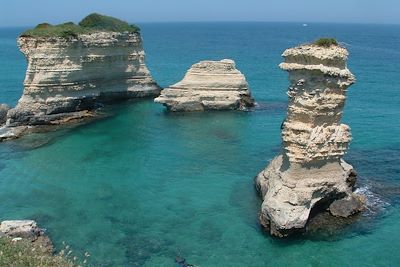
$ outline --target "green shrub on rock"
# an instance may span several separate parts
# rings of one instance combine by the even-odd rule
[[[335,46],[339,45],[336,39],[332,38],[321,38],[313,42],[313,44],[318,46],[325,47],[329,47],[333,45]]]
[[[130,32],[135,32],[140,31],[138,27],[134,25],[130,25],[126,22],[109,16],[102,15],[95,13],[89,15],[79,22],[79,26],[89,29],[94,29],[110,31],[121,32],[127,31]]]
[[[135,25],[131,25],[124,21],[108,16],[93,13],[84,18],[78,25],[72,22],[68,22],[57,25],[52,25],[48,23],[44,23],[38,24],[35,28],[27,30],[20,35],[23,37],[58,37],[67,38],[76,37],[80,34],[88,34],[93,33],[98,31],[121,32],[138,32],[141,30]]]
[[[48,23],[40,23],[42,24],[38,24],[35,28],[36,29],[43,29],[47,28],[52,27],[52,25]]]

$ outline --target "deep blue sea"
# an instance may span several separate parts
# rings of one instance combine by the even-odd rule
[[[232,58],[247,78],[254,96],[259,106],[252,112],[212,112],[184,114],[167,114],[163,107],[148,100],[129,101],[105,109],[110,117],[73,129],[44,134],[36,134],[14,141],[0,143],[0,219],[34,219],[47,230],[59,251],[67,243],[78,256],[87,251],[91,254],[90,263],[95,266],[178,266],[174,261],[177,254],[195,266],[313,266],[400,266],[400,26],[333,24],[310,24],[307,28],[298,23],[170,23],[141,25],[148,66],[160,86],[167,86],[180,80],[191,65],[199,60]],[[253,179],[280,150],[280,125],[286,114],[288,75],[277,67],[286,48],[325,36],[334,37],[345,43],[350,53],[349,67],[356,76],[358,82],[349,89],[343,121],[351,126],[353,138],[346,160],[358,170],[360,190],[368,195],[369,210],[354,224],[333,235],[309,236],[287,240],[277,240],[263,233],[257,222],[260,202],[253,187]],[[0,103],[15,105],[22,92],[26,63],[16,44],[16,38],[23,28],[0,28]]]

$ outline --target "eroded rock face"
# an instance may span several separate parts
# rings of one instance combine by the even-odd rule
[[[165,105],[169,111],[193,111],[216,110],[244,110],[250,107],[254,106],[254,100],[251,96],[246,79],[242,73],[237,69],[233,60],[226,59],[219,61],[202,61],[193,65],[188,71],[182,81],[181,81],[161,91],[161,95],[154,101]]]
[[[366,201],[365,196],[359,195],[353,193],[345,198],[339,199],[330,204],[329,209],[330,213],[334,216],[338,217],[342,217],[346,218],[365,209]]]
[[[261,196],[264,200],[261,209],[260,218],[261,224],[270,229],[271,234],[278,236],[285,236],[293,232],[304,229],[312,209],[325,209],[335,200],[352,196],[352,191],[355,180],[355,173],[351,165],[347,164],[342,158],[346,151],[351,138],[350,129],[347,125],[340,123],[345,102],[347,89],[355,80],[354,76],[348,69],[346,63],[348,54],[346,49],[338,46],[322,47],[311,45],[305,45],[289,49],[283,53],[284,61],[279,67],[289,72],[289,79],[291,84],[288,91],[289,101],[287,116],[282,126],[282,153],[270,162],[267,168],[256,177],[256,184]],[[353,205],[357,210],[346,212],[350,215],[360,210],[359,205]]]
[[[19,47],[28,60],[28,67],[24,83],[24,91],[15,109],[10,110],[8,114],[8,126],[45,124],[61,117],[65,117],[76,111],[95,109],[105,102],[126,98],[159,95],[159,88],[150,75],[144,61],[145,56],[142,45],[142,41],[139,33],[96,32],[89,34],[82,34],[75,37],[66,38],[56,37],[20,37],[18,41]]]
[[[4,104],[0,104],[0,125],[4,124],[5,123],[7,118],[7,114],[10,108],[8,105]]]

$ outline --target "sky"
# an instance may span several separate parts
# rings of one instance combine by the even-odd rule
[[[392,24],[400,24],[400,0],[0,0],[0,27],[15,26],[31,26],[43,22],[54,24],[70,21],[79,22],[81,18],[91,13],[96,12],[120,18],[131,23],[156,22],[203,21],[263,21],[311,23],[316,22],[357,23]]]

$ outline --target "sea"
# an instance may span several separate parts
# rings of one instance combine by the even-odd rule
[[[178,255],[194,266],[285,266],[327,267],[332,266],[400,266],[400,25],[336,24],[269,23],[222,23],[154,23],[140,24],[146,55],[146,63],[156,81],[163,87],[179,82],[189,67],[200,60],[218,60],[227,58],[235,60],[238,69],[246,76],[252,93],[258,104],[255,109],[247,112],[235,111],[220,112],[168,113],[163,106],[146,99],[128,101],[103,108],[107,117],[77,127],[61,129],[54,132],[28,135],[18,140],[0,143],[0,219],[34,219],[45,229],[59,251],[68,246],[81,261],[85,252],[89,252],[88,266],[181,266],[174,261]],[[288,74],[278,68],[282,52],[287,48],[315,40],[321,37],[335,37],[350,51],[348,67],[355,75],[358,82],[349,88],[342,122],[351,126],[353,139],[345,159],[354,166],[358,174],[357,190],[367,196],[368,209],[351,224],[332,231],[325,231],[283,239],[271,238],[259,225],[258,218],[261,202],[254,188],[254,178],[281,149],[280,126],[286,114],[287,102]],[[0,102],[14,107],[21,95],[27,63],[17,46],[16,38],[26,28],[0,28]]]

